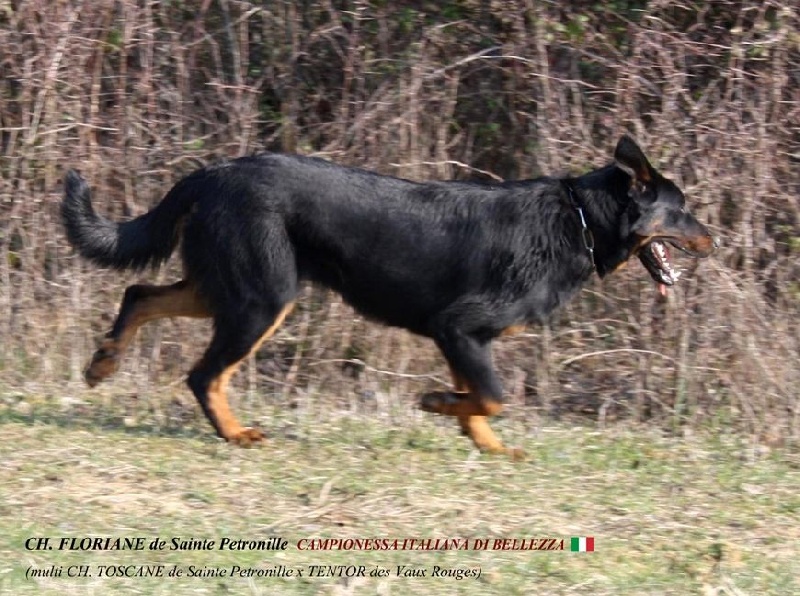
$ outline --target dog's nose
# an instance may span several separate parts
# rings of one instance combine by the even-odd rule
[[[712,236],[712,240],[713,248],[716,249],[720,248],[721,244],[721,240],[720,237],[716,236]]]

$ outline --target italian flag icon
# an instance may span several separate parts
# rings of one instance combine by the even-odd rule
[[[570,552],[594,552],[594,537],[571,537],[571,543]]]

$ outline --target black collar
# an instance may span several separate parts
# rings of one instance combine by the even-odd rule
[[[569,183],[564,181],[566,187],[569,200],[573,208],[578,212],[582,228],[581,235],[584,246],[588,253],[593,270],[597,270],[594,252],[595,244],[593,235],[587,224],[586,218],[584,214],[584,210],[578,198],[577,194]]]

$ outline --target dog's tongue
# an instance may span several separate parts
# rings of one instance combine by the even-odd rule
[[[661,296],[666,297],[667,293],[667,288],[666,284],[661,283],[657,283],[659,294],[660,292]]]

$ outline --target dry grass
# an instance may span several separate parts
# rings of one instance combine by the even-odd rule
[[[276,408],[245,409],[248,416],[260,418],[272,439],[264,447],[250,450],[234,449],[213,439],[201,420],[178,427],[158,423],[153,415],[131,423],[123,406],[95,403],[77,413],[28,397],[29,408],[5,405],[0,416],[3,438],[0,473],[2,491],[0,591],[17,594],[120,593],[388,594],[405,592],[491,594],[563,593],[630,594],[789,594],[800,590],[798,454],[765,451],[730,434],[671,437],[642,428],[618,428],[601,432],[579,425],[526,430],[508,420],[498,425],[499,433],[525,447],[530,459],[520,464],[475,454],[449,423],[398,408],[391,423],[360,413],[331,412],[301,416]],[[349,581],[317,578],[253,580],[241,579],[23,579],[26,567],[55,565],[162,564],[186,567],[349,565],[396,567],[481,567],[481,579],[449,580],[393,577]],[[575,535],[595,535],[595,554],[527,552],[309,552],[296,549],[297,540],[310,537],[395,538],[417,537],[472,538],[567,537]],[[286,552],[28,552],[22,547],[29,536],[96,536],[260,539],[280,535],[291,543]]]

